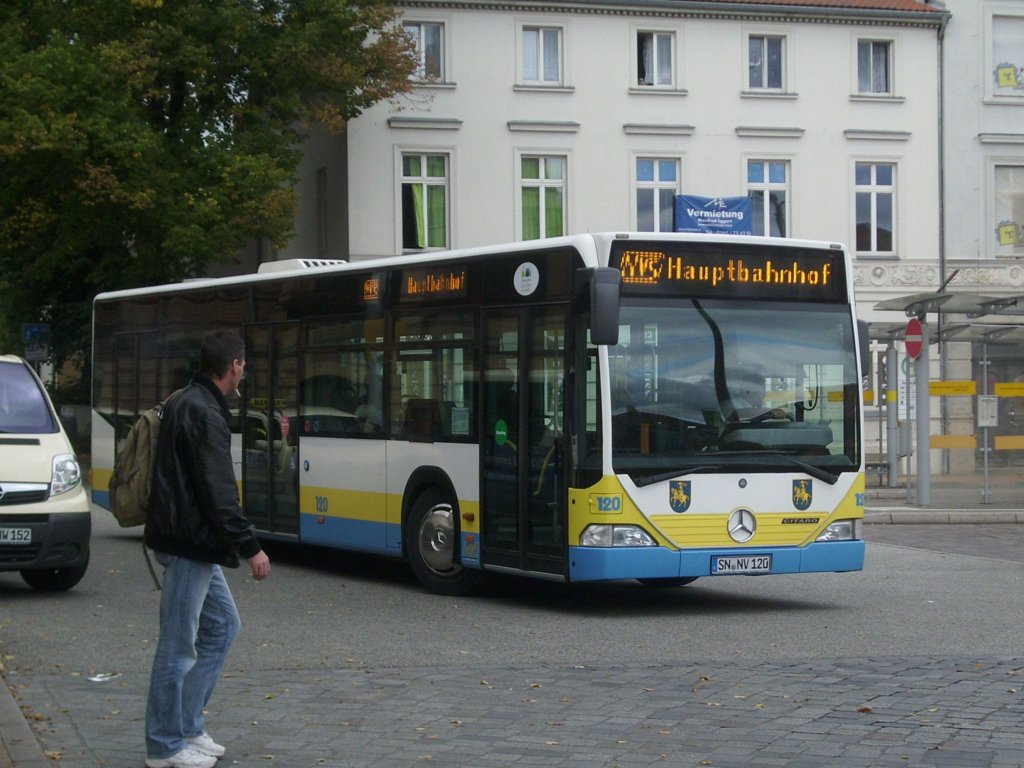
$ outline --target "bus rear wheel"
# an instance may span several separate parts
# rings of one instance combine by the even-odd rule
[[[405,552],[414,573],[423,586],[435,594],[459,596],[469,592],[475,581],[473,577],[458,561],[458,531],[453,506],[438,489],[431,489],[424,492],[417,498],[410,511],[404,531]]]

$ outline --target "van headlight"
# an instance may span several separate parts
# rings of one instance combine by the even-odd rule
[[[587,527],[580,536],[580,545],[586,547],[644,547],[657,545],[651,536],[638,526],[630,525],[593,524]]]
[[[81,469],[75,457],[70,454],[59,454],[54,457],[52,464],[51,497],[65,493],[77,487],[82,481]]]
[[[846,520],[838,520],[827,526],[825,530],[816,538],[816,542],[849,541],[861,539],[862,519],[848,519]]]

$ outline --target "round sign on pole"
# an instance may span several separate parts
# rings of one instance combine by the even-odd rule
[[[908,322],[905,331],[905,340],[906,352],[909,357],[916,360],[922,351],[923,333],[921,322],[916,318],[911,318]]]

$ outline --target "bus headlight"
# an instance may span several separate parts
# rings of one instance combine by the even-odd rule
[[[842,541],[849,541],[861,539],[862,520],[858,519],[848,519],[836,521],[829,525],[816,540],[819,542]]]
[[[580,540],[580,545],[586,547],[636,547],[657,546],[652,537],[641,528],[634,525],[623,525],[595,524],[587,527],[581,535]]]

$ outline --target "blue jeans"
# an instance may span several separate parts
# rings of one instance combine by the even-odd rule
[[[156,559],[165,567],[160,607],[160,633],[152,667],[146,713],[146,737],[147,757],[154,759],[168,758],[188,745],[185,740],[205,731],[203,709],[208,703],[241,624],[235,603],[220,566],[157,552]]]

